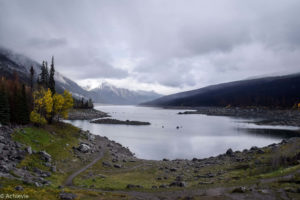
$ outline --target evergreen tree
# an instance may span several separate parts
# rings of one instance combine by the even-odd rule
[[[33,91],[34,86],[34,82],[33,79],[34,81],[34,76],[35,72],[33,66],[31,66],[30,71],[30,83],[31,91]]]
[[[40,85],[44,87],[45,88],[49,87],[48,86],[49,74],[48,69],[47,62],[43,61],[42,64],[40,76]]]
[[[18,121],[18,113],[19,115],[18,110],[19,106],[18,106],[20,103],[19,97],[20,97],[18,94],[18,88],[16,82],[14,82],[12,86],[12,92],[11,90],[9,98],[10,108],[10,122],[15,123],[19,122]]]
[[[1,84],[0,89],[0,123],[3,124],[8,124],[10,120],[10,113],[8,97],[7,93],[4,87]]]
[[[46,70],[45,65],[45,61],[43,61],[42,64],[41,68],[41,72],[38,79],[39,80],[39,84],[42,86],[43,86],[46,80],[46,76],[45,71]]]
[[[45,61],[45,80],[44,87],[47,88],[49,87],[49,70],[47,61]]]
[[[49,83],[49,87],[53,95],[56,93],[55,86],[55,81],[54,76],[55,72],[54,65],[54,58],[52,55],[52,58],[50,70]]]
[[[20,124],[25,124],[29,123],[29,111],[27,101],[28,103],[27,99],[28,99],[27,97],[25,85],[23,84],[22,86],[22,90],[20,94],[20,98],[21,102],[20,107],[20,115],[19,120],[20,118]]]

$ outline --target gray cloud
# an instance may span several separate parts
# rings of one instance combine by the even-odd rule
[[[58,70],[71,78],[76,80],[105,78],[118,79],[132,78],[141,83],[158,84],[172,88],[183,89],[190,89],[221,82],[241,79],[253,76],[278,73],[290,73],[299,72],[300,32],[299,10],[300,2],[296,0],[261,1],[257,0],[248,1],[232,0],[221,1],[215,0],[197,0],[185,1],[181,0],[153,1],[126,0],[116,1],[93,0],[89,1],[69,0],[62,1],[56,0],[49,1],[29,0],[25,1],[17,0],[0,1],[0,44],[34,58],[39,61],[55,54]]]
[[[48,39],[40,38],[32,38],[28,40],[28,45],[32,47],[39,48],[53,48],[62,47],[66,45],[67,45],[67,40],[64,38],[52,38]]]

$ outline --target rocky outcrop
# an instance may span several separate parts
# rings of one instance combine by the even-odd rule
[[[47,162],[51,162],[52,158],[50,154],[49,154],[45,151],[40,151],[39,153],[42,159]]]
[[[83,143],[79,145],[81,146],[78,147],[78,150],[84,153],[85,153],[89,152],[91,148],[90,147],[89,145]]]
[[[45,176],[46,177],[52,176],[50,172],[40,170],[40,169],[36,168],[32,171],[29,170],[28,167],[18,168],[18,164],[24,159],[26,155],[30,155],[35,153],[31,148],[19,143],[12,140],[11,135],[14,131],[14,130],[19,129],[22,134],[26,134],[22,127],[13,127],[13,128],[6,126],[2,126],[0,129],[0,177],[4,177],[8,178],[21,180],[25,183],[34,185],[38,187],[51,184],[50,181],[45,180]],[[37,153],[44,162],[45,166],[47,163],[51,168],[51,155],[44,151],[42,151]]]
[[[69,113],[68,119],[71,120],[90,120],[99,118],[108,117],[110,116],[107,113],[93,109],[72,109]]]
[[[150,123],[149,122],[133,121],[127,120],[123,121],[115,119],[111,119],[107,118],[108,119],[100,119],[92,121],[89,123],[105,124],[112,124],[127,125],[150,125]]]

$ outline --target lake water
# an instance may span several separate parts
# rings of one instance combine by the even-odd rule
[[[279,142],[284,138],[289,137],[297,127],[269,126],[261,126],[255,125],[248,120],[226,117],[199,115],[178,115],[177,113],[184,110],[178,110],[147,107],[106,105],[96,105],[94,108],[108,113],[114,118],[122,120],[133,120],[151,122],[149,126],[108,125],[91,123],[87,120],[79,120],[67,121],[74,125],[95,134],[108,137],[108,138],[117,142],[130,149],[138,158],[159,160],[164,158],[173,159],[179,158],[180,159],[203,158],[211,156],[215,156],[226,152],[229,147],[234,150],[241,150],[255,146],[260,147]]]

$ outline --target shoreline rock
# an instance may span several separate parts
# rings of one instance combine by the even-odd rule
[[[68,120],[90,120],[99,118],[110,117],[107,113],[94,109],[71,109],[69,113]]]
[[[126,120],[124,121],[115,119],[111,119],[107,118],[108,119],[100,119],[92,121],[89,123],[104,124],[108,124],[125,125],[150,125],[150,123],[148,122],[134,121]]]

